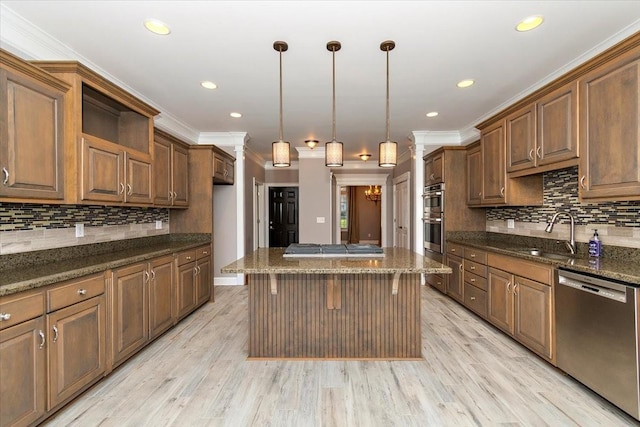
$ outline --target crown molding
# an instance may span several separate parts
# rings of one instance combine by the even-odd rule
[[[252,150],[247,146],[244,151],[245,159],[249,160],[255,163],[259,166],[266,169],[266,159],[256,152]]]
[[[154,117],[154,126],[155,126],[179,138],[192,145],[198,144],[199,134],[179,120],[172,116],[166,113],[160,113],[158,116]]]
[[[319,159],[317,158],[325,159],[325,148],[318,146],[313,149],[305,146],[296,146],[295,149],[298,153],[298,157],[301,159]]]
[[[247,132],[200,132],[197,144],[201,144],[208,145],[213,144],[222,147],[234,147],[238,145],[245,145],[249,138],[249,137]]]
[[[282,168],[278,167],[274,167],[271,161],[267,161],[264,165],[265,172],[267,170],[277,171],[294,170],[299,170],[299,162],[296,160],[292,160],[290,166],[288,167]]]
[[[368,185],[378,185],[383,186],[386,184],[389,174],[341,174],[333,173],[336,180],[336,184],[339,186]]]

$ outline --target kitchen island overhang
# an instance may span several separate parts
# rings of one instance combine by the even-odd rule
[[[249,289],[249,334],[248,357],[252,359],[272,358],[287,359],[354,359],[415,360],[421,358],[421,335],[420,274],[450,274],[451,268],[406,249],[396,248],[384,248],[384,257],[368,258],[283,258],[284,248],[261,248],[222,268],[222,273],[245,273]]]

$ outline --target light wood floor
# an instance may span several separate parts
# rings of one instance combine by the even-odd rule
[[[431,289],[423,289],[423,361],[414,362],[314,361],[247,361],[247,288],[239,286],[216,288],[216,302],[203,307],[129,361],[46,423],[52,426],[297,426],[616,426],[636,425],[634,420],[572,379],[564,375],[448,298]]]

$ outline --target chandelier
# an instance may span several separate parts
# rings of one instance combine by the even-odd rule
[[[381,187],[378,185],[372,186],[370,185],[368,190],[365,190],[365,196],[367,200],[372,201],[373,201],[376,205],[379,200],[381,200],[381,194],[382,196]]]

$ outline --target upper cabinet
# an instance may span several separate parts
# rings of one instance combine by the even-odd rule
[[[234,165],[235,159],[223,151],[214,148],[213,167],[213,180],[214,184],[221,184],[234,185]]]
[[[183,207],[188,207],[189,203],[188,196],[188,162],[189,150],[188,145],[169,134],[157,128],[154,131],[154,205],[160,206]]]
[[[65,97],[70,88],[68,84],[0,49],[0,91],[1,95],[0,116],[0,195],[2,201],[17,202],[63,203],[65,198],[64,183]]]
[[[441,183],[443,182],[443,153],[438,153],[436,154],[425,157],[424,166],[425,186]]]
[[[67,104],[67,128],[71,131],[66,148],[69,174],[66,180],[67,203],[88,204],[98,202],[102,204],[149,206],[153,201],[153,117],[160,112],[75,61],[33,61],[36,65],[72,85]]]
[[[576,165],[578,156],[578,133],[577,82],[574,81],[554,90],[506,117],[506,131],[507,171],[512,176],[531,174]]]
[[[581,156],[579,179],[581,198],[591,200],[640,200],[640,35],[634,44],[615,58],[581,77],[579,81],[580,111],[580,139],[584,150]]]

